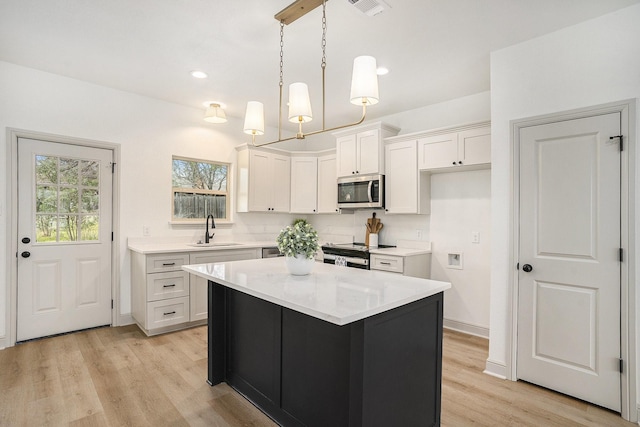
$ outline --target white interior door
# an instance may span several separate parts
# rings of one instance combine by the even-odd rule
[[[98,326],[111,324],[112,169],[112,150],[19,138],[18,143],[18,278],[17,309],[17,342],[29,339]]]
[[[619,138],[609,138],[620,134],[620,113],[604,115],[524,128],[520,132],[520,175],[519,266],[517,377],[617,411],[621,409],[621,378],[619,370],[620,346],[620,275],[619,249],[621,244],[620,219],[620,151]]]

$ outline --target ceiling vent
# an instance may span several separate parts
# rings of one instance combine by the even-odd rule
[[[363,13],[369,16],[373,16],[378,14],[382,12],[387,9],[391,7],[382,0],[348,0],[350,4],[351,4]]]

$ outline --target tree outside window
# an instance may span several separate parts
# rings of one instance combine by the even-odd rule
[[[229,180],[228,176],[230,165],[225,163],[185,158],[174,156],[172,162],[172,221],[201,221],[211,214],[217,219],[228,221],[230,201],[229,190]]]

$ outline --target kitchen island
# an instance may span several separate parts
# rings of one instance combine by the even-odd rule
[[[252,260],[183,266],[184,270],[208,280],[208,381],[211,386],[225,381],[278,423],[285,426],[428,426],[440,424],[440,399],[441,387],[443,291],[451,287],[449,283],[408,277],[390,273],[341,267],[317,263],[309,276],[289,276],[282,258]]]

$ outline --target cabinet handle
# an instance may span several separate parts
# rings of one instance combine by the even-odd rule
[[[379,262],[381,265],[386,265],[390,266],[392,264],[389,262],[381,262],[383,261]]]
[[[464,163],[461,161],[459,161],[458,164],[461,165]]]
[[[175,284],[171,284],[169,285],[163,285],[163,288],[168,288],[177,286]]]
[[[356,170],[355,173],[358,174],[359,174],[359,171]]]
[[[353,171],[352,170],[352,174],[355,174],[357,172]]]
[[[456,165],[456,161],[453,161],[452,164],[455,165]]]
[[[161,265],[166,266],[174,266],[175,264],[175,262],[171,263],[164,263]]]
[[[170,311],[172,312],[168,312],[162,313],[166,316],[176,314],[176,311]]]

